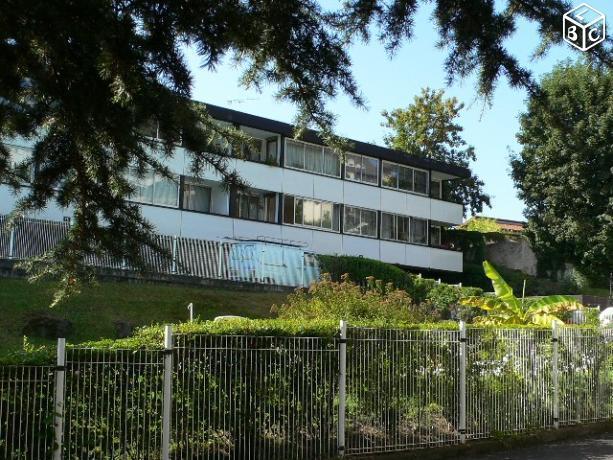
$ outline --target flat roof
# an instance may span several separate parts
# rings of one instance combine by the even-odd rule
[[[409,166],[437,171],[461,178],[470,177],[470,169],[439,161],[417,157],[404,152],[352,139],[348,139],[353,145],[352,152]],[[203,103],[212,117],[219,120],[280,134],[293,139],[295,126],[291,124],[262,117],[207,103]],[[324,145],[316,130],[306,129],[301,140],[317,144]]]

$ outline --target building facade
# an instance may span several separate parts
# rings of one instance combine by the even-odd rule
[[[463,223],[462,205],[442,199],[446,181],[469,176],[467,169],[421,158],[371,144],[352,140],[353,149],[342,160],[320,140],[316,132],[308,130],[300,141],[293,139],[293,125],[207,104],[210,115],[222,123],[233,124],[256,140],[244,149],[239,158],[232,159],[233,167],[249,186],[246,190],[226,190],[216,172],[207,169],[199,178],[191,177],[189,169],[189,154],[180,147],[167,165],[176,176],[173,181],[152,173],[141,179],[131,174],[137,190],[130,199],[141,204],[143,215],[156,226],[158,233],[209,240],[268,240],[300,245],[315,253],[361,256],[408,267],[462,272],[462,254],[444,247],[441,237],[442,228]],[[0,214],[11,212],[15,199],[7,186],[0,186]],[[71,215],[71,210],[50,206],[45,211],[32,217],[60,220]],[[7,143],[16,160],[28,154],[30,145],[25,141],[14,140]]]

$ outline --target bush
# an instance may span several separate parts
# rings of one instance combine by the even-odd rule
[[[318,257],[322,273],[328,273],[333,281],[340,281],[345,274],[349,275],[350,279],[360,283],[370,277],[382,281],[384,284],[391,283],[398,289],[403,289],[410,293],[412,288],[412,279],[411,275],[400,268],[394,265],[367,258],[347,256],[332,256],[320,255]]]
[[[424,321],[431,313],[419,309],[406,291],[398,289],[390,283],[386,284],[369,276],[365,289],[350,281],[349,275],[344,274],[339,282],[333,281],[329,275],[324,275],[321,281],[313,283],[307,291],[299,290],[288,296],[288,302],[275,309],[278,313],[280,318],[297,319],[328,319],[354,321],[387,320],[392,321],[410,321],[415,322]]]

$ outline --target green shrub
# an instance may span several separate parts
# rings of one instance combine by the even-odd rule
[[[341,281],[332,281],[330,275],[325,274],[321,281],[313,283],[307,291],[299,290],[289,296],[287,303],[275,308],[280,318],[297,319],[326,319],[354,321],[362,321],[379,320],[420,322],[431,318],[428,312],[421,310],[415,305],[407,292],[396,288],[390,283],[384,285],[382,281],[369,277],[365,289],[349,280],[349,274],[342,275]]]
[[[334,256],[320,255],[318,257],[322,273],[329,273],[333,281],[340,281],[343,275],[348,274],[350,279],[360,283],[370,277],[380,280],[385,284],[392,283],[396,288],[405,290],[411,294],[412,282],[412,277],[406,272],[397,266],[376,260],[361,257],[343,256]]]

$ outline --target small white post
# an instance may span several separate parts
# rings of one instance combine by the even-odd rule
[[[219,278],[223,278],[222,271],[223,248],[223,243],[219,242],[218,245],[218,266],[217,277]]]
[[[558,347],[558,343],[559,339],[558,334],[558,326],[556,322],[552,322],[552,377],[553,395],[552,399],[553,409],[553,421],[555,430],[559,428],[559,390],[558,367],[559,352]]]
[[[460,412],[459,425],[460,441],[463,445],[466,441],[466,377],[467,355],[467,341],[466,326],[464,321],[460,321],[459,326],[460,343],[459,368],[460,375],[459,388],[459,394]]]
[[[54,441],[55,443],[53,455],[53,460],[61,460],[63,457],[63,429],[65,386],[65,338],[58,338],[57,345],[57,357],[55,375],[55,389],[54,422]]]
[[[177,236],[175,235],[173,236],[172,257],[172,269],[171,267],[172,274],[176,274],[177,272],[177,266],[176,262],[177,256]]]
[[[8,258],[11,259],[14,257],[14,240],[15,228],[13,227],[10,232],[9,247],[9,249]]]
[[[170,448],[170,433],[171,421],[172,399],[172,356],[173,342],[172,325],[165,325],[164,334],[164,346],[165,350],[164,363],[164,376],[163,397],[162,420],[162,460],[169,460]]]
[[[345,453],[345,426],[346,404],[346,356],[347,334],[347,322],[341,319],[340,324],[339,357],[339,401],[338,428],[337,439],[338,455],[342,457]]]
[[[189,321],[192,322],[193,322],[193,303],[190,303],[187,307],[187,308],[189,312]]]

